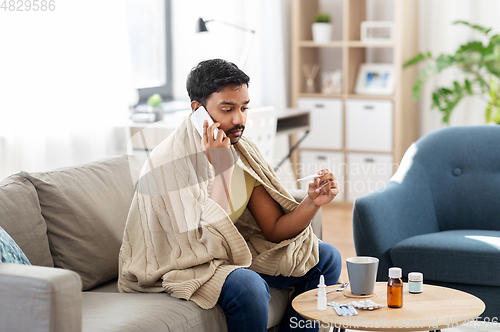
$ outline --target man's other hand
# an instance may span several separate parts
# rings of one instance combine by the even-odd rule
[[[338,185],[335,178],[332,173],[330,173],[328,169],[323,169],[318,172],[319,177],[309,183],[308,191],[308,195],[318,207],[326,204],[332,201],[336,196],[339,192]]]

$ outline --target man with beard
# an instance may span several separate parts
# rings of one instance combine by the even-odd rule
[[[187,80],[187,88],[193,112],[208,112],[214,123],[210,125],[205,120],[201,138],[189,116],[170,137],[153,150],[150,159],[143,169],[129,214],[120,255],[119,289],[124,292],[167,292],[176,297],[193,301],[205,310],[220,304],[226,315],[229,331],[267,331],[269,286],[280,288],[294,287],[292,298],[303,292],[317,287],[320,275],[324,275],[326,284],[336,284],[341,272],[341,259],[338,250],[328,243],[318,242],[309,223],[321,206],[332,201],[339,191],[334,175],[325,169],[317,173],[319,177],[309,183],[308,194],[299,205],[286,190],[253,143],[243,136],[250,100],[248,91],[249,77],[234,64],[220,59],[204,60],[191,70]],[[305,325],[296,323],[302,319],[289,304],[281,324],[280,331],[299,330],[291,328]]]

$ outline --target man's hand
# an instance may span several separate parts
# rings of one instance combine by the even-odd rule
[[[217,122],[208,127],[208,121],[204,121],[203,128],[204,135],[202,139],[202,149],[207,155],[209,161],[214,167],[217,175],[228,170],[232,167],[234,163],[232,154],[229,148],[231,144],[230,139],[228,138],[223,130],[219,130],[215,140],[214,137],[214,130],[221,125]]]
[[[226,135],[224,131],[219,129],[218,134],[214,140],[214,132],[215,128],[219,127],[220,123],[217,122],[208,127],[208,121],[204,120],[203,129],[204,134],[201,143],[202,149],[206,154],[210,163],[213,165],[215,172],[215,177],[210,197],[216,202],[225,210],[227,214],[231,213],[230,205],[231,193],[231,180],[234,167],[234,161],[230,147],[231,145],[230,139]]]
[[[324,169],[317,173],[320,177],[309,183],[308,195],[318,207],[326,204],[332,201],[339,192],[338,185],[335,178],[332,173],[329,172],[328,169]]]

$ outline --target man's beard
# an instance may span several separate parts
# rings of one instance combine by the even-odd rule
[[[241,130],[241,134],[237,139],[235,142],[231,142],[231,145],[233,145],[237,143],[243,134],[245,127],[244,125],[238,125],[233,127],[230,130],[226,131],[226,136],[230,137],[229,136],[228,134],[234,131]]]

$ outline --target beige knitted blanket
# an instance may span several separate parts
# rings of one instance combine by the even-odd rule
[[[121,292],[168,292],[174,297],[191,300],[206,310],[216,305],[221,289],[228,274],[238,268],[249,268],[257,272],[270,275],[301,276],[318,263],[318,241],[310,225],[294,238],[277,243],[268,242],[247,209],[235,225],[226,213],[210,196],[214,175],[206,156],[201,150],[199,135],[188,118],[166,139],[152,151],[148,162],[144,165],[129,212],[119,259],[119,274],[118,287]],[[269,194],[281,205],[285,213],[290,212],[299,205],[285,190],[272,169],[250,141],[243,136],[235,146],[240,157],[236,163],[263,184]]]

